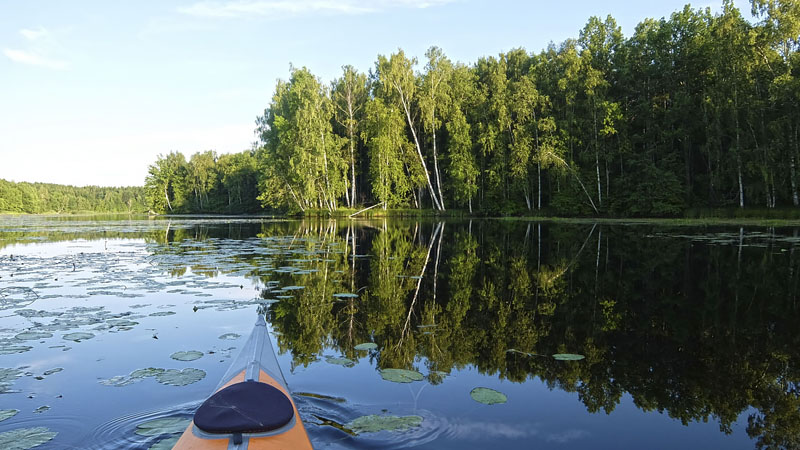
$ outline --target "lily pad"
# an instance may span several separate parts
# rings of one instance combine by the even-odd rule
[[[108,379],[100,380],[99,383],[107,386],[122,387],[132,384],[148,377],[154,377],[163,373],[166,369],[152,368],[137,369],[126,376],[115,376]]]
[[[476,387],[470,392],[470,396],[477,402],[489,405],[506,403],[507,399],[506,395],[500,392],[493,389],[482,387]]]
[[[586,357],[584,355],[576,354],[556,354],[552,355],[554,359],[561,361],[575,361],[582,360]]]
[[[36,340],[49,338],[53,336],[52,333],[44,332],[30,331],[26,331],[20,333],[15,336],[15,339],[22,340]]]
[[[0,368],[0,383],[4,383],[13,382],[20,378],[23,374],[22,370],[14,368]]]
[[[62,368],[55,368],[47,370],[43,373],[44,376],[48,376],[62,371],[65,370]]]
[[[187,368],[182,370],[172,369],[165,370],[164,372],[156,376],[157,381],[162,384],[174,386],[185,386],[201,380],[205,377],[206,372],[200,369],[192,368]]]
[[[48,411],[52,407],[45,405],[44,405],[35,409],[35,410],[32,412],[37,414],[42,413]]]
[[[348,423],[346,427],[358,434],[365,433],[369,433],[383,431],[403,431],[413,427],[419,427],[424,419],[420,416],[392,416],[368,415],[359,417]]]
[[[137,322],[125,319],[114,319],[112,320],[108,320],[107,323],[112,326],[119,327],[131,327],[139,324]]]
[[[7,450],[28,450],[48,442],[54,438],[59,433],[50,431],[47,427],[33,427],[31,428],[22,428],[0,433],[0,448]]]
[[[192,361],[201,358],[205,353],[198,351],[179,351],[172,354],[170,358],[180,361]]]
[[[383,379],[389,381],[399,383],[409,383],[415,381],[421,381],[424,377],[422,374],[416,371],[401,369],[390,368],[388,369],[384,369],[380,372]]]
[[[378,348],[377,344],[369,342],[365,343],[359,344],[354,347],[355,350],[366,351],[372,350]]]
[[[335,297],[338,298],[358,298],[359,296],[358,294],[350,293],[337,293],[332,295]]]
[[[150,313],[149,316],[153,317],[157,317],[168,316],[176,314],[175,312],[171,311],[160,311],[158,312]]]
[[[348,358],[342,357],[327,357],[326,360],[329,364],[339,365],[347,367],[350,367],[354,365],[354,361]]]
[[[148,450],[172,450],[177,443],[181,436],[173,436],[175,437],[166,438],[159,441],[153,444]]]
[[[219,339],[226,340],[234,340],[238,339],[241,335],[234,333],[227,333],[220,336],[219,335]]]
[[[137,425],[135,433],[142,436],[158,436],[166,434],[172,434],[185,431],[184,430],[188,427],[192,419],[180,417],[167,417],[165,418],[155,419]]]
[[[86,332],[75,332],[73,333],[69,333],[63,336],[63,339],[72,341],[76,342],[80,342],[83,340],[87,340],[92,338],[96,335]]]
[[[151,377],[159,375],[166,370],[161,368],[157,368],[149,367],[151,368],[138,369],[132,372],[129,376],[136,378],[142,378]]]
[[[1,422],[14,416],[20,411],[15,409],[11,409],[9,410],[0,410],[0,422]]]
[[[23,353],[28,351],[34,348],[30,346],[18,345],[11,342],[0,342],[0,355],[7,355],[12,354]]]

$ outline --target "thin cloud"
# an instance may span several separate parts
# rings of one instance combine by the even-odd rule
[[[3,49],[3,54],[13,62],[39,67],[56,70],[63,70],[68,68],[68,63],[60,58],[53,56],[61,53],[59,44],[50,31],[41,26],[36,28],[24,28],[18,31],[27,43],[23,49],[7,48]]]
[[[177,9],[180,13],[197,17],[212,18],[230,18],[279,17],[307,15],[318,13],[351,15],[376,12],[393,8],[426,8],[450,3],[458,0],[376,0],[372,1],[354,0],[244,0],[233,2],[202,1],[183,8]]]
[[[50,59],[43,56],[32,51],[9,49],[4,49],[3,53],[11,60],[18,63],[58,70],[63,70],[67,68],[68,64],[64,61],[54,59]]]
[[[21,29],[20,34],[28,40],[33,41],[40,39],[49,35],[48,31],[42,27],[38,27],[37,29]]]

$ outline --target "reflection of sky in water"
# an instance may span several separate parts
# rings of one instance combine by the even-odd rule
[[[258,221],[244,221],[245,231],[232,240],[225,237],[227,223],[205,220],[202,225],[218,232],[194,240],[191,221],[157,221],[123,222],[129,237],[102,238],[103,231],[116,230],[113,222],[47,222],[48,227],[67,232],[92,230],[98,239],[68,239],[58,242],[11,243],[0,249],[0,343],[0,350],[16,345],[32,346],[31,351],[0,355],[0,368],[20,368],[25,374],[9,386],[14,393],[0,394],[1,408],[20,409],[19,415],[0,423],[0,432],[31,426],[46,426],[60,433],[51,448],[107,448],[147,446],[157,440],[134,435],[136,425],[150,419],[187,415],[213,390],[252,325],[260,288],[269,280],[276,299],[313,290],[314,286],[291,287],[303,276],[319,274],[309,259],[333,258],[319,247],[310,252],[301,249],[316,242],[289,235],[257,239]],[[361,356],[351,368],[327,362],[343,355],[329,342],[309,365],[295,365],[289,352],[278,356],[292,390],[343,398],[344,404],[301,397],[297,402],[317,447],[397,448],[414,445],[430,449],[469,448],[753,448],[744,431],[746,414],[733,424],[733,435],[721,434],[717,423],[690,423],[687,427],[663,413],[641,411],[627,393],[611,414],[589,414],[576,394],[549,387],[537,377],[518,384],[478,371],[471,363],[453,368],[440,385],[431,385],[424,381],[402,384],[383,381],[372,358]],[[354,438],[322,424],[320,417],[343,425],[361,415],[382,413],[397,415],[419,414],[425,418],[422,427],[403,434],[382,433]],[[100,381],[127,376],[142,368],[203,370],[206,377],[181,388],[160,383],[153,377],[142,378],[122,387],[104,386]],[[470,399],[469,391],[477,386],[495,389],[508,396],[507,404],[485,406]],[[47,330],[53,337],[19,342],[13,337],[24,330]],[[178,351],[200,351],[204,356],[192,361],[176,361],[169,356]],[[168,243],[141,233],[165,236],[176,229],[189,230],[181,238]],[[345,286],[327,294],[334,301],[364,301],[369,296],[332,298],[335,293],[348,293]],[[76,342],[63,339],[70,332],[92,332],[92,338]],[[416,356],[414,366],[427,375],[427,358]],[[417,283],[417,272],[401,275],[411,287]],[[370,247],[361,243],[357,253],[369,256]],[[326,247],[343,251],[347,247],[341,242]],[[368,257],[356,259],[363,268],[371,262]],[[348,265],[330,273],[347,275]],[[724,236],[735,246],[738,238],[733,234]],[[40,414],[32,412],[43,405],[51,408]],[[243,336],[229,340],[219,338],[234,333]],[[45,371],[56,368],[65,370],[44,376]],[[25,228],[29,222],[19,221],[14,227]],[[447,253],[450,239],[442,239]],[[419,335],[432,332],[423,326]],[[420,302],[430,299],[423,293]]]

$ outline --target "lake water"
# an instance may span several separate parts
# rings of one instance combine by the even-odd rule
[[[0,443],[16,430],[30,430],[45,443],[35,448],[166,448],[202,401],[212,392],[248,334],[258,313],[265,313],[286,378],[315,448],[396,448],[459,449],[472,448],[633,449],[797,447],[800,443],[800,303],[800,232],[791,228],[567,224],[501,220],[445,221],[297,221],[248,219],[0,217],[0,420]],[[368,415],[411,417],[408,429],[360,433],[355,420]],[[173,430],[147,428],[151,420],[177,417]],[[399,373],[405,383],[389,380]]]

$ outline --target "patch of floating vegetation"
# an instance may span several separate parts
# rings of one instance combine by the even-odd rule
[[[0,433],[0,448],[7,450],[28,450],[48,442],[55,438],[58,433],[51,431],[45,427],[33,427],[31,428],[22,428]]]
[[[490,388],[480,387],[476,387],[469,393],[472,399],[480,403],[488,405],[497,404],[502,404],[507,402],[507,398],[505,394]]]
[[[329,396],[327,395],[314,393],[304,392],[293,392],[293,395],[295,395],[312,398],[326,400],[338,403],[346,403],[347,401],[345,398]]]
[[[420,381],[424,379],[424,376],[419,372],[411,370],[391,368],[380,370],[381,377],[385,380],[398,383],[410,383],[416,381]]]
[[[336,357],[330,356],[326,358],[326,362],[330,364],[343,366],[346,367],[350,367],[354,366],[355,362],[349,358],[343,357]]]
[[[365,343],[359,344],[355,346],[354,347],[355,350],[363,351],[367,351],[377,349],[378,345],[374,343],[368,342],[369,343]]]
[[[241,337],[242,336],[236,333],[227,333],[218,337],[218,339],[225,340],[235,340]]]
[[[383,431],[404,431],[414,427],[419,427],[423,421],[423,417],[414,415],[408,416],[374,415],[360,416],[346,424],[346,427],[357,434],[378,432]]]
[[[180,351],[173,353],[170,357],[173,359],[180,361],[192,361],[201,358],[205,353],[198,351],[191,350],[193,351]]]
[[[11,390],[11,386],[20,378],[24,375],[23,369],[18,368],[0,368],[0,394],[16,392]]]
[[[137,425],[135,432],[137,435],[146,436],[159,436],[167,434],[173,434],[184,431],[188,427],[192,419],[180,417],[167,417],[147,421]]]
[[[155,378],[158,383],[166,385],[177,386],[185,386],[201,380],[205,377],[206,372],[200,369],[193,368],[175,369],[152,368],[138,369],[125,376],[116,376],[108,379],[100,380],[99,383],[107,386],[124,387],[150,377]]]
[[[40,414],[49,410],[52,407],[45,405],[39,407],[34,410],[33,411],[34,414]]]
[[[72,333],[69,333],[63,336],[62,339],[77,342],[81,342],[81,341],[90,339],[95,337],[94,333],[82,332],[76,332]]]
[[[50,338],[54,335],[48,332],[26,331],[18,334],[13,337],[18,340],[38,340],[43,339]]]
[[[206,372],[200,369],[192,368],[186,368],[181,370],[175,369],[168,369],[156,376],[156,380],[161,384],[175,386],[185,386],[201,380],[205,377]]]
[[[0,355],[7,355],[20,353],[24,353],[31,350],[34,347],[25,345],[20,345],[19,341],[14,340],[10,339],[0,340]]]
[[[556,354],[552,355],[552,357],[557,360],[562,361],[577,361],[582,360],[586,357],[584,355],[576,354]]]
[[[0,410],[0,422],[1,422],[10,418],[18,414],[19,410],[14,409],[11,409],[7,410]]]

